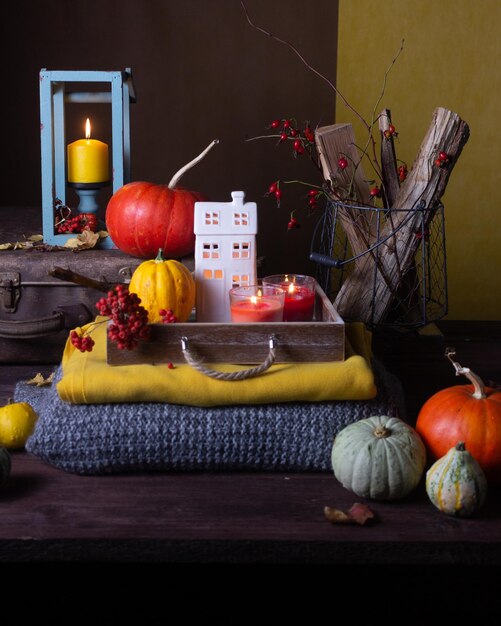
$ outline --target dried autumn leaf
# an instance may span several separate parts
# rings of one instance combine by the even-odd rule
[[[344,512],[338,509],[333,508],[326,506],[324,508],[324,515],[328,521],[334,524],[354,524],[353,520]]]
[[[374,518],[375,516],[372,510],[364,504],[359,503],[355,503],[347,512],[327,506],[324,507],[324,514],[327,520],[333,524],[354,524],[363,525],[370,519]]]
[[[0,244],[0,250],[8,250],[13,248],[14,246],[14,244],[10,243],[3,243],[5,244]]]
[[[31,380],[26,381],[26,384],[31,385],[35,385],[38,387],[47,386],[52,384],[54,377],[54,371],[46,379],[41,373],[37,373]]]
[[[74,238],[70,238],[64,243],[64,247],[67,248],[78,248],[80,243],[78,239],[76,237]]]
[[[38,242],[43,240],[43,235],[38,234],[34,234],[27,238],[28,241],[33,242]]]
[[[99,240],[99,234],[88,230],[86,230],[79,234],[78,234],[76,238],[70,238],[65,242],[64,247],[67,247],[80,250],[89,249],[94,248]]]
[[[98,231],[97,234],[98,234],[100,238],[104,238],[109,236],[109,235],[108,231],[104,230],[100,230],[102,231]]]
[[[374,512],[367,506],[363,504],[359,503],[354,503],[347,513],[349,517],[355,521],[356,523],[361,525],[365,524],[367,520],[375,518]]]

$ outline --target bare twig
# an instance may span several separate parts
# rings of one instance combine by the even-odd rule
[[[352,111],[364,125],[370,131],[370,126],[366,120],[360,114],[348,101],[344,96],[337,88],[331,80],[311,65],[293,44],[277,36],[254,23],[251,19],[245,4],[243,0],[240,1],[247,20],[250,26],[269,37],[289,48],[301,61],[307,68],[325,82],[343,102],[348,109]]]

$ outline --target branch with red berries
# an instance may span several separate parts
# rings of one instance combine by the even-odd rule
[[[132,350],[142,341],[147,341],[150,337],[151,327],[148,323],[148,312],[141,304],[141,300],[135,293],[131,293],[125,285],[118,284],[96,303],[96,307],[100,315],[109,318],[106,320],[102,320],[92,323],[85,332],[70,331],[70,340],[73,346],[82,352],[91,352],[95,343],[90,335],[98,324],[109,322],[107,333],[110,340],[116,343],[118,348],[122,350]],[[158,312],[162,318],[162,323],[176,323],[178,320],[171,309],[163,309]]]

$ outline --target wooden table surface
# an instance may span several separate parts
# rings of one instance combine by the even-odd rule
[[[364,564],[501,564],[501,490],[491,488],[484,510],[476,518],[458,519],[442,515],[429,503],[423,485],[405,499],[393,503],[367,502],[378,518],[366,526],[333,526],[324,519],[323,508],[327,505],[345,509],[361,499],[342,488],[330,473],[177,473],[84,477],[65,473],[24,452],[12,453],[12,477],[0,491],[0,561],[139,561],[171,563],[271,563]],[[500,381],[501,323],[442,323],[444,337],[404,341],[375,337],[375,348],[389,368],[399,374],[405,389],[410,417],[431,393],[445,386],[461,383],[443,357],[443,342],[455,344],[459,361],[487,379]],[[16,381],[33,375],[36,371],[49,372],[53,366],[0,366],[0,400],[6,400]]]

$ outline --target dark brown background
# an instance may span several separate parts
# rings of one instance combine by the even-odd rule
[[[276,117],[295,116],[301,124],[309,118],[313,125],[334,122],[334,96],[326,85],[306,69],[288,49],[249,27],[238,0],[46,0],[19,0],[3,9],[0,47],[3,64],[1,200],[2,206],[39,206],[41,199],[38,73],[43,66],[49,69],[89,69],[118,70],[131,66],[138,98],[131,111],[132,179],[167,183],[178,168],[198,154],[216,136],[222,142],[205,160],[183,178],[183,186],[201,191],[214,200],[228,201],[232,190],[241,189],[259,205],[259,254],[266,257],[265,271],[313,271],[307,259],[314,218],[306,218],[302,188],[288,185],[280,210],[270,198],[262,198],[270,182],[278,178],[320,182],[317,172],[305,158],[292,159],[290,146],[275,147],[275,140],[266,139],[245,144],[245,138],[267,133],[265,126]],[[335,80],[338,0],[247,0],[248,9],[257,23],[294,43],[316,68]],[[68,107],[67,140],[83,137],[83,121],[88,114],[93,120],[93,137],[109,142],[110,107],[105,105],[73,105]],[[297,215],[303,226],[301,230],[287,232],[288,213],[299,208]]]

